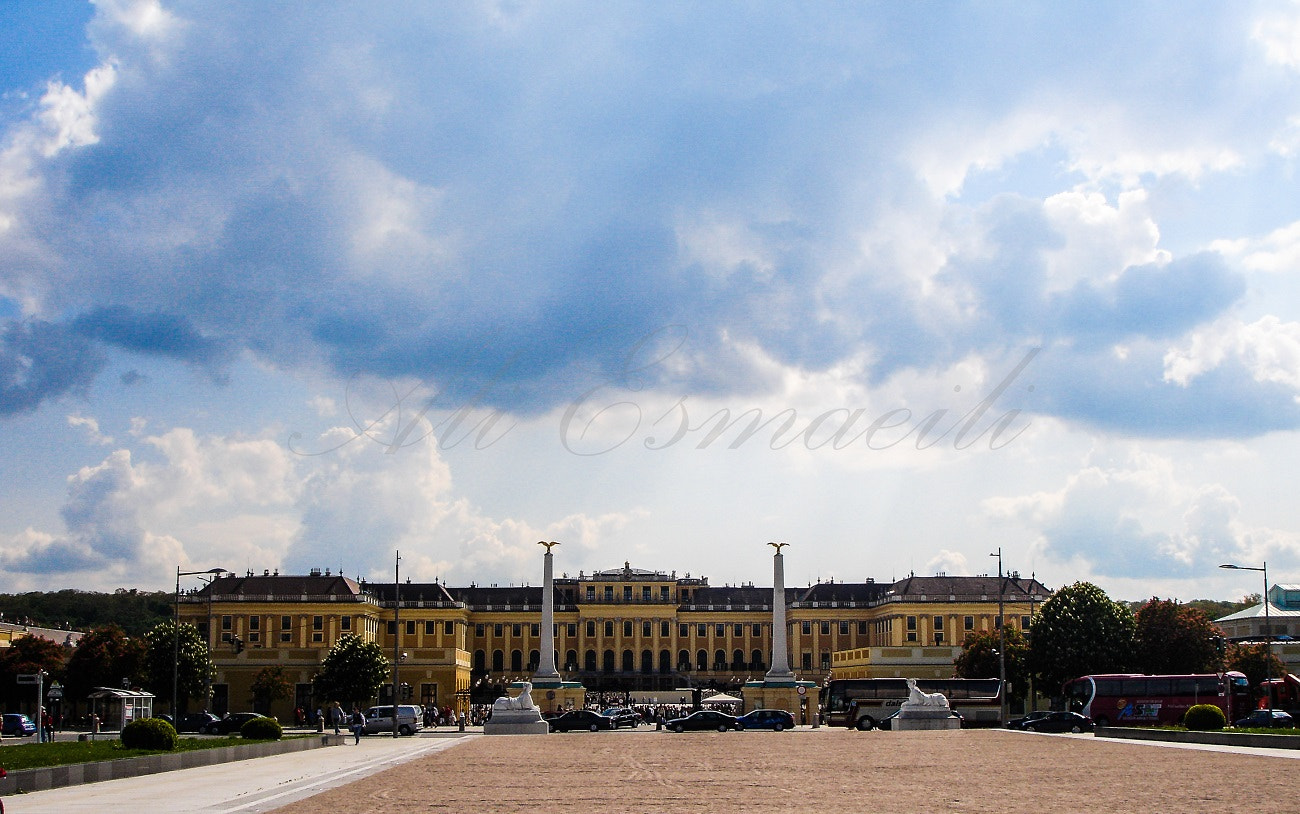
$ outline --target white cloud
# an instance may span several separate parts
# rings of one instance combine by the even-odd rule
[[[1300,71],[1300,3],[1292,2],[1274,4],[1255,22],[1252,32],[1253,38],[1262,46],[1265,58],[1269,63]]]
[[[1269,314],[1247,325],[1233,318],[1221,320],[1203,330],[1197,330],[1180,346],[1169,350],[1164,357],[1164,380],[1185,387],[1195,378],[1219,367],[1230,359],[1244,366],[1256,382],[1280,383],[1300,392],[1300,322],[1284,322]]]
[[[1300,265],[1300,221],[1296,221],[1273,230],[1262,237],[1254,238],[1221,239],[1212,242],[1210,248],[1228,257],[1236,259],[1247,270],[1276,274],[1293,274]]]
[[[87,437],[90,442],[97,445],[113,445],[114,439],[101,433],[98,422],[95,418],[76,415],[69,415],[66,420],[70,426],[84,428]]]

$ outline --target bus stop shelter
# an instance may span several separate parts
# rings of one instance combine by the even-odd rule
[[[91,713],[100,717],[102,730],[108,732],[119,731],[133,720],[152,717],[154,695],[148,692],[102,687],[97,687],[87,696],[91,703]]]

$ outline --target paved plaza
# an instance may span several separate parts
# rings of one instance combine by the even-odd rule
[[[870,809],[897,812],[1177,812],[1181,814],[1299,810],[1293,781],[1300,753],[1284,750],[1246,750],[1234,747],[1180,747],[1071,736],[980,730],[945,732],[860,732],[826,729],[785,732],[670,733],[642,730],[507,737],[433,735],[399,739],[368,737],[361,744],[7,798],[7,812],[151,811],[307,814],[326,811],[390,813],[418,811],[491,812],[859,812]]]

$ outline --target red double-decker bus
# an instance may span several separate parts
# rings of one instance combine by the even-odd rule
[[[1189,707],[1199,704],[1211,704],[1219,707],[1229,722],[1245,714],[1253,707],[1246,675],[1236,671],[1219,674],[1151,675],[1139,674],[1110,674],[1085,676],[1066,682],[1064,689],[1068,709],[1090,717],[1100,726],[1174,724],[1180,723]]]

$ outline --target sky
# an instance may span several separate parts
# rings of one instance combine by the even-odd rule
[[[184,0],[0,2],[0,591],[171,589],[178,569],[302,573],[314,567],[372,580],[403,579],[479,585],[540,584],[542,541],[556,541],[556,573],[570,575],[623,566],[770,586],[770,541],[784,541],[786,584],[991,572],[1002,566],[1056,587],[1088,579],[1118,598],[1237,598],[1262,588],[1262,575],[1218,569],[1220,563],[1268,567],[1272,582],[1300,582],[1300,504],[1290,496],[1300,442],[1300,3],[741,3],[410,2],[278,4]]]

